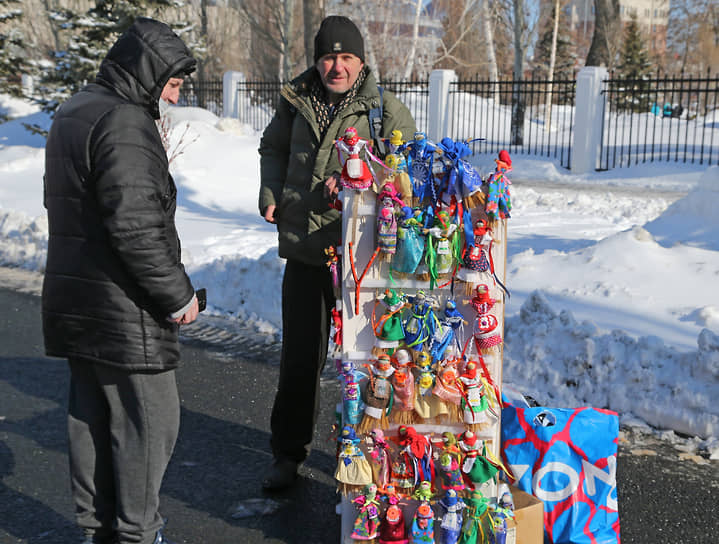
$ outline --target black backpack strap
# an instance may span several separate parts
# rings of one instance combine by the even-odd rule
[[[380,106],[369,110],[369,126],[371,139],[375,142],[377,153],[383,158],[386,154],[386,147],[384,142],[381,137],[383,120],[383,88],[378,85],[378,89],[380,97]]]

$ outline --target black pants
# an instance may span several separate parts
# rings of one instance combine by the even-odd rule
[[[289,259],[286,264],[282,285],[283,341],[279,381],[271,418],[271,446],[275,458],[284,458],[302,462],[308,455],[319,405],[319,378],[326,359],[331,318],[331,311],[335,304],[331,276],[326,266],[313,266]]]
[[[179,432],[180,405],[174,371],[150,372],[131,372],[104,365],[70,359],[71,374],[68,417],[70,472],[77,522],[87,536],[93,536],[99,541],[116,534],[119,544],[151,544],[163,521],[158,511],[160,486]]]

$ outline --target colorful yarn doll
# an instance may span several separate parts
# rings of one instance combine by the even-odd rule
[[[396,209],[400,209],[404,207],[404,203],[399,197],[394,185],[390,182],[386,182],[382,188],[378,196],[379,208],[377,214],[377,245],[380,249],[380,258],[387,261],[390,260],[396,251],[397,235],[397,230]]]
[[[431,360],[427,352],[416,352],[415,361],[415,366],[418,372],[415,388],[415,400],[414,404],[415,414],[415,422],[420,423],[431,423],[439,416],[447,414],[447,409],[442,404],[440,400],[432,394],[433,388],[435,384],[435,375]]]
[[[416,350],[423,350],[425,342],[429,342],[433,336],[438,321],[435,315],[431,304],[423,290],[418,290],[414,296],[408,297],[408,301],[411,305],[411,310],[404,323],[405,337],[405,343],[407,347]]]
[[[453,457],[459,461],[461,460],[462,454],[460,449],[455,435],[450,431],[446,431],[442,433],[441,438],[442,446],[440,454],[447,454]]]
[[[399,347],[400,341],[404,341],[405,335],[404,330],[402,325],[401,312],[405,307],[407,303],[392,289],[386,289],[382,297],[377,300],[373,309],[371,319],[375,337],[375,348],[382,349],[393,349]],[[375,309],[381,302],[385,307],[385,311],[379,320],[375,320]]]
[[[453,265],[460,258],[459,237],[457,232],[457,224],[451,221],[449,213],[445,210],[440,210],[435,217],[434,225],[426,231],[427,236],[426,240],[425,261],[429,274],[430,290],[434,288],[439,277],[452,271]]]
[[[490,461],[486,455],[487,451],[483,441],[479,440],[476,435],[471,431],[465,431],[460,437],[459,442],[459,446],[464,455],[461,468],[465,482],[469,488],[475,489],[484,483],[492,479],[497,474],[498,470],[497,466]]]
[[[349,361],[342,361],[340,377],[343,392],[342,401],[342,420],[345,424],[354,425],[358,424],[361,420],[362,410],[360,394],[360,377],[364,375],[356,369],[353,362]]]
[[[437,146],[442,150],[442,160],[447,168],[446,194],[448,198],[454,196],[457,201],[463,201],[464,207],[471,208],[484,204],[485,200],[482,188],[482,178],[475,168],[464,159],[472,154],[471,148],[467,145],[470,141],[465,142],[455,141],[448,137],[444,137]]]
[[[509,153],[505,150],[500,150],[498,158],[494,160],[496,164],[495,170],[490,176],[487,181],[488,192],[485,210],[490,220],[507,219],[511,217],[510,212],[512,207],[509,186],[511,182],[505,174],[511,171],[511,159]]]
[[[413,206],[419,206],[426,198],[436,202],[436,197],[433,199],[434,187],[432,176],[434,153],[439,150],[436,145],[428,140],[424,132],[415,132],[414,139],[405,143],[400,149],[407,152],[407,168],[409,177],[412,184],[413,202]]]
[[[428,439],[419,433],[412,426],[400,426],[398,430],[397,442],[401,447],[403,453],[409,455],[410,460],[415,468],[415,484],[420,481],[425,481],[434,482],[435,470],[431,445]]]
[[[442,453],[439,458],[439,467],[438,471],[440,476],[440,484],[443,490],[448,490],[460,491],[465,489],[465,484],[458,459],[448,453]]]
[[[416,476],[415,463],[408,450],[404,448],[393,458],[390,476],[391,480],[391,485],[400,492],[404,494],[408,494],[412,492],[416,483]]]
[[[408,535],[404,515],[402,509],[397,504],[393,504],[388,507],[380,526],[379,539],[379,544],[409,544]]]
[[[462,397],[461,405],[463,416],[463,420],[470,430],[480,430],[490,425],[493,421],[488,411],[488,404],[483,383],[475,361],[469,361],[465,367],[465,371],[458,378],[457,383],[461,391]]]
[[[397,423],[401,425],[411,425],[414,421],[415,380],[411,370],[413,363],[410,353],[405,349],[398,349],[393,355],[391,359],[395,369],[391,379],[394,390],[394,405],[389,417],[392,423]]]
[[[396,251],[392,261],[390,272],[396,272],[402,274],[414,274],[424,254],[425,244],[425,237],[421,228],[421,211],[406,206],[402,208],[400,217],[398,221]]]
[[[377,499],[377,486],[373,483],[366,486],[363,493],[351,501],[358,506],[359,512],[354,524],[351,538],[358,541],[372,541],[378,536],[380,525],[380,517],[379,502]]]
[[[466,501],[467,505],[465,519],[458,544],[490,544],[492,541],[492,534],[493,528],[488,508],[488,502],[480,492],[475,490]]]
[[[496,347],[502,343],[502,338],[498,326],[498,320],[490,311],[497,301],[490,296],[488,286],[485,284],[476,285],[476,294],[469,303],[477,313],[474,323],[473,330],[473,335],[476,346],[480,353],[485,354],[490,354],[496,351]]]
[[[360,191],[365,190],[371,186],[374,179],[374,174],[369,165],[372,160],[387,170],[389,170],[379,158],[372,154],[370,145],[368,141],[357,136],[357,130],[353,127],[348,127],[345,131],[343,138],[335,141],[335,147],[337,148],[339,160],[343,165],[340,178],[340,181],[343,187]],[[359,157],[364,152],[364,158]]]
[[[463,522],[462,510],[468,505],[459,497],[454,489],[448,489],[444,497],[439,501],[439,505],[444,509],[444,513],[441,518],[440,527],[440,544],[456,544],[460,536]]]
[[[457,357],[443,359],[436,366],[436,378],[434,387],[432,391],[433,395],[441,401],[444,407],[440,412],[446,414],[444,423],[459,423],[463,421],[461,405],[462,397],[461,390],[457,383],[459,372],[458,368],[461,360]]]
[[[433,362],[437,363],[445,357],[445,353],[448,347],[452,346],[461,351],[462,345],[463,325],[468,323],[459,311],[454,300],[448,299],[445,303],[442,317],[429,346],[429,352]]]
[[[367,440],[369,448],[368,450],[371,462],[373,473],[373,480],[382,490],[390,485],[390,473],[391,461],[389,444],[384,435],[382,429],[376,428],[371,431]]]
[[[366,433],[377,426],[383,429],[389,428],[388,416],[392,409],[393,397],[392,385],[389,379],[394,372],[389,355],[382,352],[372,366],[366,365],[369,370],[369,380],[365,392],[365,404],[364,415],[357,429],[359,433]]]
[[[414,515],[411,528],[411,535],[410,542],[413,544],[427,544],[434,543],[434,513],[429,503],[423,502],[417,508]]]
[[[465,228],[465,246],[462,257],[463,265],[457,274],[457,278],[466,283],[467,295],[473,286],[486,280],[487,274],[495,277],[492,257],[491,252],[492,244],[494,240],[491,234],[491,230],[486,219],[480,218],[474,224],[473,228],[468,231]]]
[[[338,439],[341,445],[335,477],[338,482],[338,490],[344,494],[348,494],[351,492],[358,492],[365,486],[372,483],[372,471],[368,461],[358,446],[360,440],[357,436],[353,428],[349,426],[344,426]]]

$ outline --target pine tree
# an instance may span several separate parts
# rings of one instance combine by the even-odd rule
[[[27,71],[28,66],[25,60],[24,49],[24,38],[16,22],[23,17],[20,0],[0,0],[0,91],[17,96],[22,96],[21,74]]]
[[[51,68],[45,71],[41,79],[42,103],[44,110],[52,112],[67,98],[88,83],[93,81],[102,60],[119,35],[129,27],[137,16],[148,16],[166,20],[163,15],[184,5],[180,0],[96,0],[91,8],[85,13],[77,13],[67,10],[54,13],[54,23],[69,35],[68,44],[65,51],[55,51],[55,61]],[[194,27],[180,20],[172,24],[173,29],[184,39],[193,52],[202,54],[201,44],[187,42],[187,36]]]
[[[638,24],[636,12],[633,12],[625,29],[618,67],[618,76],[627,80],[623,92],[617,97],[617,108],[622,109],[630,109],[634,111],[649,111],[650,97],[646,89],[651,70],[651,64],[646,46]]]

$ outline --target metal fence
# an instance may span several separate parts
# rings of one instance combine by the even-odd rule
[[[183,106],[192,106],[206,109],[218,116],[223,116],[223,80],[198,80],[191,78],[186,78],[180,90],[180,96],[178,101],[178,105]]]
[[[455,82],[450,85],[450,106],[448,110],[448,136],[454,139],[483,139],[472,143],[473,151],[483,153],[498,153],[502,148],[512,152],[558,158],[563,167],[569,168],[571,159],[575,90],[576,82],[572,80],[510,80],[490,81],[477,79]]]
[[[711,77],[708,71],[705,77],[667,76],[643,79],[616,78],[612,75],[604,83],[605,106],[600,163],[600,170],[658,161],[677,161],[710,165],[719,163],[719,76]]]
[[[272,118],[280,97],[280,90],[285,83],[280,81],[246,81],[237,83],[239,118],[240,122],[248,124],[258,131],[263,130]],[[427,122],[429,98],[428,81],[388,81],[379,83],[384,88],[394,93],[410,110],[419,126],[423,126]]]

